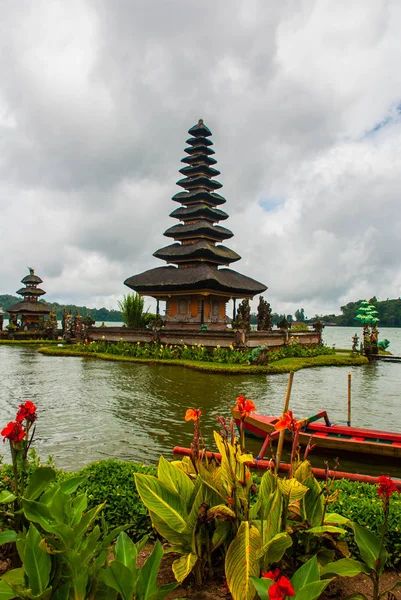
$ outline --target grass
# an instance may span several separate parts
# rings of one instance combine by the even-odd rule
[[[171,366],[179,366],[209,373],[230,374],[274,374],[287,373],[291,371],[296,371],[305,368],[327,366],[348,366],[368,364],[368,359],[362,356],[324,355],[308,358],[288,358],[279,360],[266,366],[242,365],[234,365],[217,363],[172,359],[163,359],[157,360],[150,358],[139,358],[105,354],[101,353],[86,352],[73,346],[71,347],[42,347],[38,349],[40,353],[50,356],[78,356],[90,358],[98,358],[109,361],[128,362],[133,362],[139,364],[159,364]]]
[[[0,345],[40,345],[47,344],[51,345],[60,343],[60,340],[32,339],[0,339]]]

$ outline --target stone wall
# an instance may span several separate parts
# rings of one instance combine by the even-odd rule
[[[186,345],[190,346],[200,344],[208,348],[222,347],[227,349],[231,345],[238,348],[255,348],[259,346],[279,347],[287,344],[292,336],[281,330],[265,331],[252,331],[248,332],[228,329],[224,331],[204,331],[163,329],[155,331],[149,329],[143,330],[135,330],[124,327],[93,327],[88,330],[88,341],[105,341],[111,343],[125,342],[132,343],[150,343],[154,341],[169,345]],[[294,338],[301,344],[317,344],[321,342],[321,334],[313,330],[294,333]]]

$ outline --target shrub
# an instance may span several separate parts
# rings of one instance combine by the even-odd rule
[[[152,525],[146,509],[142,503],[137,492],[134,480],[134,473],[139,473],[156,475],[156,468],[146,466],[136,463],[120,461],[113,459],[109,459],[98,462],[91,463],[74,475],[82,475],[87,477],[86,481],[82,484],[81,489],[87,493],[90,509],[100,503],[106,502],[103,512],[104,517],[109,527],[111,528],[130,523],[131,527],[126,531],[135,541],[140,539],[147,534],[152,535]]]

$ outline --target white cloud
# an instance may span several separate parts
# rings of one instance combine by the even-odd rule
[[[82,1],[19,3],[6,0],[0,30],[0,200],[3,252],[1,293],[14,293],[29,263],[42,276],[49,300],[113,306],[126,290],[124,278],[160,264],[151,254],[167,242],[162,233],[172,222],[168,215],[176,206],[169,198],[175,193],[187,130],[201,116],[211,128],[229,217],[227,225],[236,235],[228,244],[244,257],[234,268],[266,283],[273,310],[290,313],[302,305],[308,314],[339,311],[340,304],[366,296],[399,297],[401,285],[401,270],[397,259],[401,224],[399,212],[401,126],[399,113],[401,81],[399,31],[401,24],[401,7],[395,3],[360,0],[353,3],[306,0],[297,4],[238,0],[230,2],[176,2]]]

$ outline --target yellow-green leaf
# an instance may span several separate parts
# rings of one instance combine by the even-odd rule
[[[198,559],[197,554],[190,553],[185,555],[174,561],[172,568],[175,577],[178,582],[182,583],[186,577],[190,574]]]
[[[170,463],[161,455],[158,466],[158,479],[168,487],[171,488],[184,498],[185,503],[188,502],[194,487],[194,484],[189,477],[180,469]]]
[[[288,479],[282,479],[278,478],[277,482],[278,486],[282,492],[289,500],[289,502],[293,502],[302,499],[308,491],[308,487],[305,486],[298,481],[294,478]]]
[[[187,516],[185,504],[181,496],[161,482],[155,477],[143,474],[135,473],[135,480],[138,492],[142,501],[146,507],[169,525],[174,530],[180,532],[185,529]]]
[[[261,536],[257,528],[245,521],[241,523],[236,536],[230,545],[226,555],[225,568],[227,583],[234,600],[252,600],[255,594],[255,589],[249,577],[259,575],[259,560],[256,558],[261,547]]]

